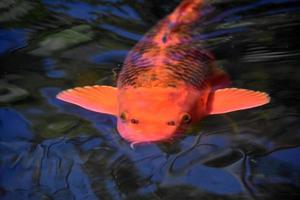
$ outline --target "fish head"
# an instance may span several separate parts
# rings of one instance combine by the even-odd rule
[[[199,95],[196,93],[187,92],[186,90],[175,88],[144,88],[129,88],[121,91],[118,98],[119,106],[119,110],[118,123],[117,127],[120,134],[124,139],[134,143],[142,143],[160,141],[169,139],[184,131],[194,120],[195,115],[194,112],[196,103]]]

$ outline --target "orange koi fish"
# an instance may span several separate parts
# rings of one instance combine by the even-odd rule
[[[190,124],[198,121],[208,115],[219,114],[256,107],[266,104],[271,100],[267,93],[235,88],[227,88],[230,82],[228,76],[216,66],[213,56],[201,46],[201,41],[195,41],[195,34],[192,30],[199,22],[201,15],[200,9],[204,4],[204,0],[183,0],[180,4],[172,13],[162,20],[142,38],[128,54],[118,78],[117,87],[105,86],[98,85],[94,86],[79,87],[61,92],[57,95],[58,99],[77,105],[92,111],[114,115],[117,117],[117,129],[123,138],[133,143],[140,143],[167,140],[185,131]]]

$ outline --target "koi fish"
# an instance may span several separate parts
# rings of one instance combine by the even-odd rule
[[[182,133],[193,123],[197,122],[206,116],[225,113],[252,108],[266,104],[270,101],[268,93],[229,87],[230,81],[226,73],[216,66],[213,56],[203,48],[200,41],[195,39],[196,33],[191,30],[199,24],[202,14],[200,10],[204,5],[204,0],[183,0],[177,8],[169,15],[163,19],[140,40],[127,55],[117,81],[117,87],[100,85],[80,87],[63,91],[57,95],[58,99],[77,105],[92,111],[113,115],[117,117],[117,129],[122,137],[132,143],[139,143],[161,141],[170,139]]]

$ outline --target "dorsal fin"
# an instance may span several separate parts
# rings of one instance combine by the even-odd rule
[[[204,4],[205,0],[183,0],[175,10],[170,14],[166,18],[153,29],[152,28],[153,32],[149,31],[151,36],[154,32],[155,33],[154,41],[162,46],[165,45],[174,45],[183,42],[184,37],[188,38],[191,36],[191,32],[190,28],[192,28],[192,24],[196,23],[201,18],[202,14],[201,9]]]
[[[203,5],[204,4],[204,0],[185,0],[180,3],[180,5],[169,15],[168,19],[169,18],[172,24],[184,24],[193,22],[197,20],[201,15],[200,9]]]

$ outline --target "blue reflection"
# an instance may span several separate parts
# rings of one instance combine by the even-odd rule
[[[232,174],[225,170],[208,167],[201,165],[197,165],[190,169],[185,176],[179,176],[181,177],[174,176],[166,178],[161,184],[168,186],[183,185],[191,185],[203,190],[207,190],[207,191],[216,193],[217,194],[236,194],[241,193],[244,191],[240,183]]]
[[[250,29],[243,27],[237,27],[239,28],[224,29],[213,32],[208,33],[204,33],[200,35],[198,35],[194,37],[193,38],[194,41],[205,40],[218,37],[222,36],[231,35],[235,33],[244,32],[245,32]]]
[[[27,41],[26,36],[27,38],[27,33],[25,29],[1,29],[0,27],[0,54],[2,54],[8,51],[10,51],[23,47],[27,45]]]
[[[273,15],[283,13],[288,13],[299,12],[300,10],[300,8],[298,7],[294,7],[296,8],[293,8],[279,9],[267,12],[265,13],[268,15]]]
[[[294,165],[300,167],[300,161],[299,157],[300,153],[300,147],[296,147],[298,148],[286,149],[272,153],[272,157],[279,160],[290,163],[292,165]]]
[[[136,20],[140,20],[140,18],[136,12],[131,8],[129,6],[125,5],[122,6],[117,9],[113,6],[105,5],[106,6],[98,5],[94,5],[83,2],[63,2],[60,0],[43,0],[43,1],[46,5],[50,6],[49,9],[52,10],[56,12],[62,12],[67,14],[74,18],[81,19],[89,21],[92,21],[96,19],[99,14],[112,14],[119,17],[127,19]]]
[[[90,56],[90,61],[97,64],[110,62],[115,63],[116,61],[121,62],[123,61],[126,56],[128,52],[128,50],[117,50],[113,51],[105,52],[102,53]]]
[[[207,190],[213,192],[221,194],[232,194],[239,193],[243,192],[243,188],[240,184],[238,180],[231,174],[225,170],[221,169],[217,169],[203,166],[198,166],[196,167],[195,167],[191,170],[186,178],[190,184]]]
[[[14,110],[9,108],[0,108],[0,137],[1,141],[13,141],[24,140],[28,140],[33,138],[33,135],[29,128],[29,126],[24,117]]]
[[[51,78],[63,78],[65,76],[65,72],[62,70],[56,70],[55,67],[56,62],[52,59],[48,58],[43,60],[43,66],[46,72],[46,75]]]
[[[124,13],[123,12],[123,16],[119,15],[121,17],[127,18],[131,18],[137,20],[141,20],[141,19],[137,13],[137,12],[127,5],[124,5],[120,7],[121,11],[122,9]]]
[[[255,173],[253,173],[254,179],[255,184],[264,184],[268,183],[287,184],[295,185],[300,187],[300,170],[299,172],[300,164],[299,158],[300,152],[300,148],[285,149],[276,151],[267,156],[260,158],[254,163],[252,163],[252,168]]]
[[[139,41],[142,37],[142,35],[137,34],[130,32],[126,30],[112,25],[106,24],[102,24],[98,26],[103,29],[108,30],[122,37],[124,37],[135,41]]]
[[[95,148],[96,147],[100,147],[103,142],[100,138],[92,138],[92,139],[85,142],[81,145],[81,149],[84,151],[89,151]]]
[[[98,10],[95,6],[92,6],[86,3],[80,2],[63,2],[59,0],[43,0],[44,3],[46,3],[46,5],[51,5],[56,7],[49,7],[49,9],[58,12],[62,12],[67,14],[71,16],[72,17],[79,19],[88,20],[88,21],[95,20],[97,17],[94,12]]]
[[[97,199],[92,189],[89,178],[81,166],[85,161],[81,159],[80,152],[84,152],[83,150],[79,151],[73,143],[63,138],[58,138],[51,140],[45,140],[40,144],[24,142],[0,143],[1,154],[6,156],[0,158],[1,165],[0,185],[8,191],[1,199],[41,199],[39,194],[46,194],[55,199],[69,199],[73,196],[79,199]],[[15,191],[12,193],[8,192],[10,191]],[[25,190],[27,192],[21,192]],[[98,145],[97,143],[93,145]]]

